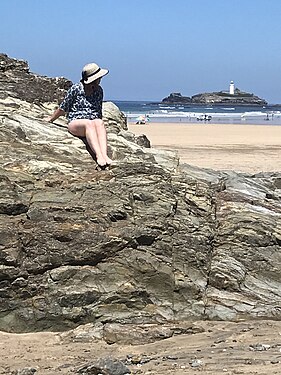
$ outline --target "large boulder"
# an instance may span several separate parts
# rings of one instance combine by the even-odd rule
[[[0,329],[7,331],[65,330],[86,323],[107,327],[111,324],[150,325],[201,319],[214,319],[235,320],[243,318],[267,318],[280,319],[281,281],[281,173],[249,175],[200,169],[193,166],[180,164],[176,154],[141,146],[139,138],[127,131],[125,117],[113,103],[104,103],[104,120],[108,128],[109,148],[114,164],[110,171],[97,172],[92,158],[81,139],[73,137],[67,132],[65,119],[61,119],[53,125],[44,120],[56,104],[43,103],[35,104],[10,96],[0,99],[0,182],[1,186],[0,209]]]

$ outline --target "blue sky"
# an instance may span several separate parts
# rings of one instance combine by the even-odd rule
[[[100,65],[109,69],[111,73],[102,80],[106,100],[148,100],[159,101],[172,92],[180,92],[184,95],[189,96],[203,92],[218,91],[228,89],[230,80],[234,80],[236,86],[242,90],[254,93],[272,103],[281,103],[281,0],[275,0],[27,0],[0,0],[0,13],[1,17],[0,30],[0,52],[7,54],[11,57],[27,60],[32,72],[53,77],[64,76],[76,82],[80,79],[81,69],[87,62],[96,62]]]

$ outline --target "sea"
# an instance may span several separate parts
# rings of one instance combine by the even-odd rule
[[[140,101],[113,101],[125,115],[129,123],[137,123],[140,118],[145,116],[146,120],[153,123],[156,122],[195,123],[238,124],[267,125],[272,125],[281,126],[281,105],[253,106],[247,106],[203,105],[193,105],[189,104],[185,105],[158,103],[160,102]]]

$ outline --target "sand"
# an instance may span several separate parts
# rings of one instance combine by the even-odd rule
[[[115,344],[109,345],[104,342],[80,342],[66,341],[57,333],[12,334],[0,333],[0,374],[32,375],[26,368],[33,368],[38,375],[75,374],[80,367],[86,364],[94,364],[98,359],[109,358],[125,362],[132,374],[161,375],[190,375],[195,373],[210,375],[227,374],[231,375],[238,374],[280,375],[281,349],[281,322],[270,321],[218,322],[198,321],[196,325],[203,328],[203,332],[189,335],[181,335],[153,343],[138,346],[120,345]],[[131,365],[126,363],[129,358],[134,359]],[[87,374],[97,374],[97,372],[87,372]]]
[[[152,122],[145,125],[128,124],[129,130],[138,135],[145,134],[151,142],[152,147],[177,151],[180,158],[180,163],[187,163],[195,166],[220,170],[234,170],[238,172],[256,173],[261,172],[270,172],[281,171],[281,126],[267,125],[242,125],[202,123],[189,124],[173,123],[154,123]]]

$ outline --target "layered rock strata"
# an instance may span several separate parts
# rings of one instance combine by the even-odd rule
[[[60,102],[63,98],[66,90],[72,85],[71,81],[61,77],[54,78],[44,77],[30,72],[29,67],[27,62],[23,60],[19,60],[11,58],[5,54],[0,54],[0,99],[4,99],[10,96],[32,103],[35,103],[39,104],[43,102]]]
[[[109,151],[115,162],[110,171],[97,172],[93,160],[81,139],[71,136],[67,131],[64,118],[51,125],[44,120],[55,107],[55,103],[30,103],[10,94],[0,98],[0,182],[1,186],[0,209],[0,330],[17,332],[47,330],[64,330],[88,323],[103,330],[108,324],[153,325],[191,321],[199,319],[232,320],[251,318],[281,319],[281,173],[250,175],[237,174],[233,171],[218,172],[180,164],[176,153],[151,149],[147,139],[128,132],[125,117],[113,103],[103,103],[104,120],[108,130]]]

